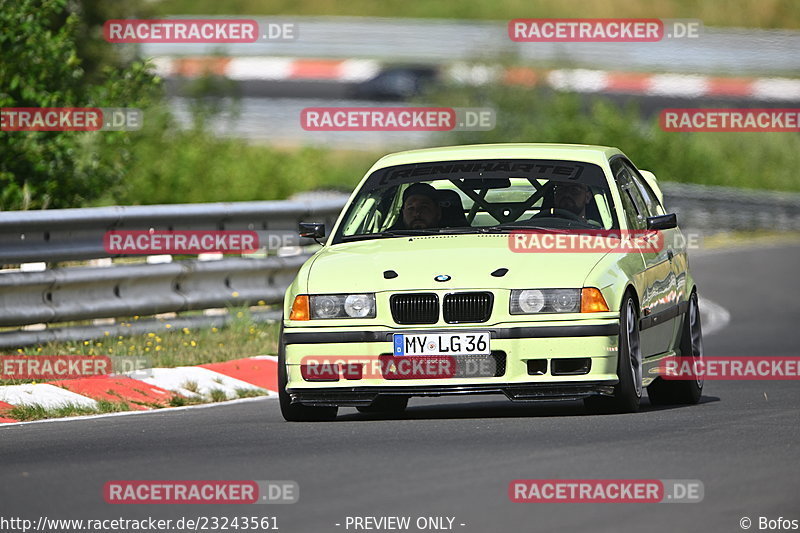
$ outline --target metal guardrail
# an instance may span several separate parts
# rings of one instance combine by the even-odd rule
[[[297,236],[298,223],[302,221],[324,222],[330,228],[344,205],[344,197],[316,198],[311,201],[279,201],[93,208],[0,213],[0,266],[44,262],[57,268],[45,268],[40,271],[0,270],[0,328],[139,315],[143,316],[217,308],[279,304],[297,271],[309,256],[300,246],[314,242]],[[110,257],[103,244],[104,233],[111,230],[249,230],[258,233],[261,244],[277,237],[279,243],[291,242],[290,256],[247,257],[204,260],[195,259],[158,264],[114,264],[106,266],[56,266],[62,262]],[[120,334],[138,332],[146,322],[140,322],[136,328],[108,325],[0,332],[0,349],[52,341],[98,338],[109,332]],[[197,324],[225,323],[226,317],[196,316],[170,321]],[[274,319],[275,311],[254,313],[254,319]],[[150,320],[147,327],[156,328],[159,324]]]
[[[203,261],[195,259],[164,264],[117,264],[109,266],[68,266],[35,272],[0,270],[0,328],[125,316],[148,315],[259,304],[279,304],[290,282],[309,255],[302,253],[290,256],[245,257]],[[39,261],[50,263],[108,257],[102,245],[104,232],[114,229],[218,230],[249,229],[264,235],[296,235],[298,221],[325,222],[330,228],[344,204],[345,196],[310,195],[311,201],[257,202],[102,208],[0,213],[0,265]],[[757,191],[662,182],[667,210],[677,212],[681,228],[708,233],[729,230],[800,230],[800,194]],[[109,324],[35,330],[23,329],[0,332],[0,349],[55,341],[88,339],[150,331],[164,326],[156,320],[142,320],[130,325]],[[169,319],[173,325],[222,325],[230,318],[223,316],[185,316]],[[281,312],[268,310],[254,313],[254,320],[275,320]]]
[[[800,194],[796,193],[751,190],[714,186],[661,182],[660,187],[664,193],[666,210],[677,213],[679,225],[685,229],[697,230],[707,234],[736,230],[746,231],[757,230],[800,231]]]
[[[103,247],[103,237],[107,231],[120,230],[251,230],[259,234],[260,242],[267,242],[270,236],[297,236],[298,221],[309,221],[312,216],[322,217],[319,221],[331,225],[344,204],[342,199],[319,199],[313,202],[278,201],[102,207],[98,208],[6,212],[0,213],[0,265],[42,261],[46,262],[80,260],[110,257]],[[308,244],[313,241],[307,240],[297,244]]]
[[[214,261],[183,261],[166,264],[119,265],[107,267],[77,267],[47,270],[40,272],[14,272],[0,275],[0,326],[15,326],[38,323],[62,322],[101,318],[179,312],[237,305],[276,304],[282,302],[285,290],[309,255],[302,254],[290,257],[270,257],[258,259],[226,259]]]

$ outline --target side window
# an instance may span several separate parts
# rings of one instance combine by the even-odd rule
[[[647,216],[657,216],[665,214],[663,207],[649,185],[636,170],[631,163],[625,160],[621,160],[622,165],[627,169],[646,206],[648,214]]]
[[[647,213],[644,201],[633,183],[629,172],[621,163],[619,159],[613,161],[611,166],[622,202],[629,229],[645,229]]]

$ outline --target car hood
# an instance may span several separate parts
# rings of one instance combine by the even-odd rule
[[[607,254],[603,253],[520,253],[510,251],[508,234],[483,234],[479,235],[445,235],[376,239],[339,244],[325,248],[316,255],[309,269],[308,293],[365,292],[377,292],[395,290],[494,288],[557,288],[580,287],[593,267]],[[387,280],[383,272],[392,270],[398,275]],[[433,278],[444,275],[451,278],[441,283]],[[508,269],[504,276],[491,275],[500,269]]]

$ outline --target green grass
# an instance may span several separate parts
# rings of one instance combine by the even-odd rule
[[[265,396],[268,394],[265,390],[259,389],[252,389],[236,388],[236,393],[238,398],[249,398]]]
[[[212,402],[220,402],[225,401],[228,399],[225,391],[221,389],[214,388],[209,391],[209,397]]]
[[[454,107],[491,107],[497,111],[497,125],[494,130],[485,132],[459,132],[452,135],[452,144],[511,142],[531,142],[597,144],[617,147],[627,154],[638,167],[654,172],[659,180],[754,189],[800,191],[800,182],[796,170],[800,165],[800,136],[795,133],[694,133],[665,132],[660,129],[657,115],[645,120],[635,106],[622,107],[601,96],[595,97],[503,86],[490,86],[481,88],[445,87],[430,95],[435,104]]]
[[[4,412],[2,415],[19,421],[30,421],[51,418],[58,418],[99,414],[130,411],[130,407],[126,404],[122,402],[112,402],[105,400],[98,400],[96,407],[79,406],[72,404],[67,404],[54,408],[46,408],[39,405],[17,405]]]
[[[255,323],[246,309],[232,310],[234,318],[228,326],[220,328],[165,328],[171,322],[167,319],[161,321],[164,327],[149,333],[127,337],[109,336],[93,341],[63,342],[28,347],[6,352],[6,355],[75,355],[134,356],[147,358],[152,367],[165,367],[190,366],[225,361],[258,355],[277,353],[277,334],[279,325],[275,323]],[[34,382],[32,380],[0,380],[0,386]],[[185,388],[196,391],[197,383],[184,383]]]
[[[132,161],[124,180],[109,190],[91,205],[141,205],[169,203],[190,203],[261,200],[283,200],[295,193],[315,189],[329,189],[349,192],[362,177],[379,154],[356,152],[334,152],[324,149],[307,147],[293,148],[279,148],[269,145],[257,145],[238,139],[217,138],[200,125],[195,129],[181,130],[154,109],[147,117],[154,117],[142,131],[131,136],[130,152]]]
[[[18,405],[2,412],[0,416],[6,417],[22,422],[56,418],[61,418],[132,411],[130,406],[124,402],[114,402],[106,400],[97,400],[95,407],[81,406],[69,403],[55,408],[46,408],[40,405]],[[207,396],[193,397],[189,398],[174,394],[169,403],[169,407],[179,407],[209,403],[223,402],[228,400],[226,393],[221,389],[212,389]],[[259,397],[267,395],[267,391],[252,389],[236,389],[237,398],[248,398]],[[161,406],[148,404],[152,408],[161,408]]]
[[[192,405],[197,405],[207,403],[206,399],[202,397],[186,397],[178,395],[174,395],[170,400],[169,405],[171,407],[182,407]]]
[[[150,7],[160,14],[259,15],[325,15],[500,20],[515,18],[565,17],[578,18],[617,17],[648,18],[700,18],[709,26],[730,26],[776,28],[800,28],[800,6],[795,0],[734,0],[728,1],[706,0],[644,0],[633,2],[625,0],[380,0],[164,0]]]
[[[196,381],[187,381],[180,385],[182,386],[180,387],[188,391],[196,394],[200,392],[199,391],[198,385]]]

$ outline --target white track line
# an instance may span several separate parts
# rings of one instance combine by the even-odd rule
[[[248,402],[277,399],[277,395],[272,396],[263,396],[251,398],[244,398],[227,401],[178,407],[171,407],[142,411],[130,411],[114,413],[109,413],[71,417],[54,418],[41,420],[0,424],[0,431],[6,428],[24,425],[85,420],[93,420],[112,417],[154,414],[163,414],[194,409],[199,409],[216,407]]]

